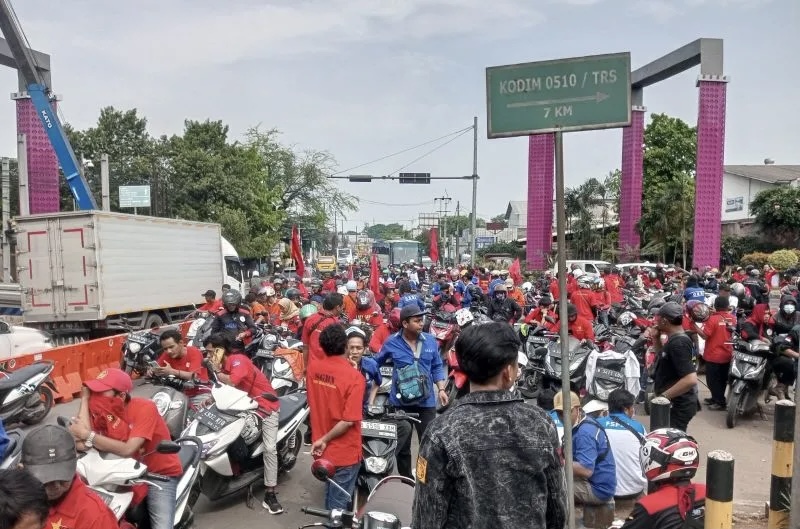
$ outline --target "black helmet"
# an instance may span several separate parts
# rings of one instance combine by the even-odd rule
[[[300,297],[300,293],[298,289],[294,288],[288,288],[285,294],[285,297],[293,301],[297,301]]]
[[[236,305],[237,307],[241,304],[242,300],[241,293],[235,290],[231,289],[222,294],[221,299],[223,305],[227,307],[229,305]]]
[[[356,306],[358,310],[365,310],[372,306],[372,293],[366,290],[362,290],[357,292],[356,297]]]
[[[578,311],[576,306],[575,305],[571,303],[567,305],[567,308],[568,318],[574,317],[578,315]]]

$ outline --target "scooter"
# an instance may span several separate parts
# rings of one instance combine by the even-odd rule
[[[280,331],[270,328],[271,330],[265,329],[263,333],[257,336],[245,349],[245,353],[252,358],[253,362],[269,380],[277,395],[281,397],[304,387],[304,381],[302,377],[296,376],[285,354],[279,354],[283,352],[290,354],[302,354],[303,346],[302,341],[283,335]]]
[[[382,479],[392,474],[396,465],[395,457],[398,439],[398,423],[393,421],[406,421],[419,423],[418,414],[414,413],[405,413],[401,410],[389,413],[384,406],[370,406],[366,414],[369,419],[365,418],[361,423],[363,460],[357,479],[355,491],[354,507],[358,508],[365,502],[369,494]]]
[[[13,469],[17,468],[21,460],[22,444],[25,434],[21,429],[13,429],[6,432],[9,442],[4,454],[0,454],[0,470]]]
[[[28,425],[34,425],[40,423],[48,415],[54,404],[54,393],[58,392],[50,375],[54,368],[54,363],[49,361],[40,361],[13,371],[0,370],[0,420],[6,424],[22,423]]]
[[[455,309],[452,313],[444,310],[439,310],[433,314],[429,332],[433,335],[437,342],[441,357],[445,359],[448,353],[451,349],[457,338],[460,330],[455,319]]]
[[[524,355],[527,359],[527,363],[522,367],[518,388],[523,397],[529,399],[537,398],[543,388],[543,380],[545,372],[546,359],[550,348],[554,343],[558,346],[558,342],[553,342],[559,335],[547,331],[543,326],[538,326],[532,330],[523,333],[526,337],[524,345]]]
[[[132,506],[134,495],[132,487],[139,484],[157,485],[161,482],[168,481],[169,477],[149,472],[146,466],[135,458],[124,458],[113,454],[100,452],[90,448],[77,462],[77,473],[101,498],[114,513],[119,522],[124,515],[127,521],[141,527],[149,527],[149,514],[146,500]],[[173,441],[161,441],[155,451],[161,454],[178,454],[183,471],[178,482],[176,508],[173,521],[175,529],[187,529],[191,527],[194,519],[193,509],[198,497],[191,492],[199,474],[200,465],[201,441],[194,437],[186,437]],[[65,428],[69,426],[69,418],[59,416],[58,423]]]
[[[728,385],[726,426],[731,429],[736,426],[739,416],[744,415],[758,409],[758,399],[767,387],[765,376],[768,359],[773,355],[769,342],[758,340],[745,341],[741,339],[733,339],[733,358],[731,362]]]
[[[571,391],[581,394],[585,393],[585,382],[586,378],[585,369],[589,353],[594,349],[593,345],[587,344],[570,335],[568,339],[568,348],[569,352],[568,365]],[[561,383],[563,360],[561,352],[561,345],[560,338],[549,342],[547,346],[547,354],[544,359],[543,386],[557,391],[561,390]]]
[[[211,379],[211,394],[215,404],[200,409],[192,422],[184,432],[184,436],[197,436],[202,443],[201,458],[201,475],[196,488],[196,495],[201,492],[211,500],[216,500],[248,487],[263,479],[263,445],[261,435],[261,418],[255,411],[259,406],[247,393],[231,386],[220,383],[210,363],[207,359],[205,363]],[[269,392],[263,396],[267,399],[280,402],[279,427],[277,438],[278,471],[289,471],[295,464],[302,445],[302,436],[299,427],[309,415],[309,407],[305,390],[300,390],[282,397],[277,397]]]
[[[307,507],[301,509],[303,513],[327,519],[324,524],[314,523],[301,526],[300,529],[305,529],[322,525],[337,528],[372,529],[404,529],[410,527],[411,523],[414,492],[414,481],[408,478],[394,475],[386,477],[378,483],[370,494],[365,504],[355,512],[336,509],[331,510]],[[335,473],[335,468],[332,463],[324,459],[316,459],[312,465],[312,474],[319,480],[338,488],[349,497],[352,497],[332,480]]]

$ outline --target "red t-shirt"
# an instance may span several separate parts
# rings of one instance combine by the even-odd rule
[[[309,365],[307,375],[308,399],[311,412],[311,428],[314,442],[320,439],[340,421],[346,421],[355,423],[344,434],[328,443],[322,457],[329,459],[334,466],[339,467],[354,465],[362,460],[361,433],[362,409],[366,383],[365,378],[342,356],[325,356]]]
[[[223,365],[223,372],[229,375],[232,383],[237,389],[247,392],[250,397],[258,403],[259,409],[269,412],[278,412],[280,403],[267,401],[262,395],[265,393],[275,393],[273,388],[268,380],[261,370],[256,367],[248,357],[242,354],[231,354],[225,358]]]
[[[126,408],[127,417],[131,428],[129,438],[142,438],[146,440],[140,450],[140,455],[149,454],[142,459],[150,472],[173,477],[181,475],[182,469],[179,458],[177,454],[161,454],[155,451],[159,443],[164,440],[170,441],[171,439],[169,431],[165,422],[159,414],[155,405],[152,401],[140,398],[132,398]]]
[[[77,477],[75,477],[68,492],[57,505],[51,506],[45,525],[45,529],[57,528],[62,529],[116,529],[118,524],[115,516],[100,497]]]
[[[568,323],[568,327],[569,333],[579,340],[594,340],[595,338],[592,323],[578,315],[576,320]]]
[[[702,328],[706,338],[703,358],[708,362],[724,364],[731,361],[733,352],[732,345],[725,343],[730,342],[731,337],[727,327],[736,323],[733,315],[728,312],[723,313],[718,312],[711,315]]]
[[[214,301],[205,303],[196,310],[208,312],[215,313],[222,308],[222,303],[221,299],[215,299]]]
[[[301,339],[308,351],[308,361],[310,365],[313,360],[324,358],[326,356],[319,343],[319,337],[322,331],[328,326],[338,322],[337,318],[329,314],[321,312],[318,312],[308,317],[305,321],[303,327],[302,339]]]
[[[549,288],[550,293],[553,301],[557,303],[560,299],[560,290],[557,278],[553,278],[550,283]]]
[[[195,373],[201,381],[208,381],[209,377],[206,368],[202,366],[203,356],[201,352],[198,348],[191,346],[185,346],[186,354],[181,358],[172,358],[166,353],[162,353],[156,362],[161,366],[168,366],[176,370]],[[199,393],[199,389],[193,388],[185,390],[186,396],[192,396]]]
[[[593,295],[591,291],[587,289],[580,289],[571,293],[570,297],[570,301],[577,309],[579,317],[582,317],[588,320],[592,320],[594,316],[592,309]]]
[[[616,274],[610,274],[605,277],[605,282],[606,290],[608,291],[611,303],[620,303],[624,301],[624,297],[620,291],[621,283],[621,278]]]

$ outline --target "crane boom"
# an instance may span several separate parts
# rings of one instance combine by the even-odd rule
[[[96,203],[86,180],[81,172],[77,159],[56,112],[54,112],[50,103],[50,87],[46,85],[36,65],[33,54],[26,44],[22,30],[17,21],[9,0],[0,0],[0,29],[6,40],[27,88],[28,93],[46,132],[77,205],[82,210],[90,210],[97,209]]]

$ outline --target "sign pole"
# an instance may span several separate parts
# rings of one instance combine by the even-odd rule
[[[576,404],[571,402],[570,373],[568,367],[570,363],[569,356],[567,282],[565,228],[566,221],[565,208],[565,192],[563,160],[563,134],[559,129],[555,133],[555,176],[557,249],[559,296],[559,328],[562,364],[563,424],[564,429],[563,448],[565,463],[568,520],[567,529],[575,529],[574,499],[572,435],[571,412],[572,406]]]
[[[477,265],[476,246],[477,207],[477,191],[478,169],[477,165],[478,127],[478,117],[475,115],[473,123],[473,163],[472,186],[472,213],[470,234],[471,244],[470,248],[471,254],[471,264],[473,268]]]

